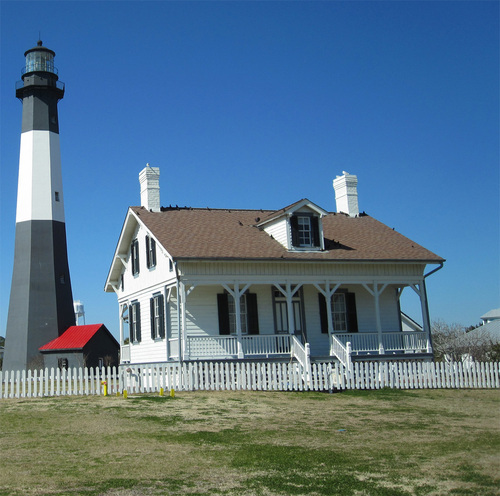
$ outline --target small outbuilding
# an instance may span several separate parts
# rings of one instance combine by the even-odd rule
[[[95,324],[91,325],[70,326],[62,335],[39,348],[44,357],[44,363],[46,367],[57,367],[61,369],[72,367],[94,367],[113,366],[119,364],[119,344],[104,324]]]

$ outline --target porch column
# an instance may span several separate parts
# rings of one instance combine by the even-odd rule
[[[325,297],[327,310],[327,316],[328,332],[330,336],[334,331],[332,313],[331,301],[334,294],[339,287],[340,287],[341,283],[336,283],[332,290],[330,287],[330,283],[326,282],[325,285],[325,289],[321,288],[320,284],[313,284],[324,297]]]
[[[411,284],[412,289],[416,292],[420,299],[422,316],[423,330],[425,333],[427,340],[427,352],[432,354],[431,330],[427,298],[425,283],[425,280],[420,283],[416,284]]]
[[[241,294],[239,290],[239,284],[236,283],[234,286],[234,295],[233,297],[235,301],[235,310],[236,326],[237,344],[237,348],[238,358],[240,359],[244,358],[242,343],[241,317]]]
[[[293,298],[295,294],[300,288],[303,284],[298,284],[292,289],[291,283],[286,282],[285,289],[279,284],[274,284],[277,289],[285,296],[287,307],[288,326],[289,334],[291,335],[295,334],[295,322],[293,304]]]
[[[295,333],[295,319],[293,305],[293,294],[291,290],[291,285],[287,282],[286,289],[286,295],[287,309],[289,329],[289,334],[294,335]]]
[[[119,307],[119,338],[120,346],[124,346],[124,321],[123,314],[127,305],[121,304]]]
[[[373,290],[369,288],[367,284],[362,284],[365,288],[374,298],[375,309],[376,325],[377,332],[378,338],[379,350],[379,354],[385,354],[385,348],[384,350],[382,331],[380,311],[380,306],[379,297],[388,284],[384,284],[380,289],[378,283],[374,282],[373,285]]]
[[[223,286],[233,298],[235,303],[236,334],[237,342],[237,352],[239,360],[244,358],[244,353],[242,343],[241,315],[241,298],[250,286],[250,284],[246,284],[240,291],[239,283],[235,283],[233,290],[227,285],[223,283]]]
[[[182,318],[180,298],[180,283],[178,279],[176,283],[177,316],[177,337],[178,357],[179,363],[182,363],[183,351],[181,346],[182,336],[182,326],[181,322]]]
[[[184,283],[180,282],[179,285],[179,292],[178,296],[180,313],[180,324],[179,328],[180,332],[179,341],[179,359],[182,355],[183,360],[190,357],[188,357],[186,352],[187,348],[186,323],[186,292]],[[182,348],[182,354],[180,353]],[[182,342],[182,347],[180,346]]]
[[[171,289],[165,286],[164,291],[164,315],[165,337],[165,342],[166,360],[169,361],[170,357],[170,347],[169,332],[170,328],[169,321],[169,312],[168,312],[170,300]]]

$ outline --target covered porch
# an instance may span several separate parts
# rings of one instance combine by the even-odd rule
[[[311,360],[324,359],[338,360],[347,367],[356,359],[409,357],[408,355],[432,355],[432,349],[425,283],[421,275],[419,280],[390,280],[370,282],[345,279],[341,281],[301,281],[297,279],[266,281],[261,280],[229,282],[181,281],[164,289],[165,312],[168,321],[164,347],[167,361],[248,360],[268,359],[275,360],[295,360],[307,369]],[[410,287],[419,300],[423,324],[418,330],[402,329],[399,302],[401,292]],[[217,309],[222,292],[230,300],[229,317],[231,325],[224,334],[220,328],[221,308]],[[360,321],[356,332],[348,332],[348,295],[357,297],[356,319]],[[122,344],[121,362],[130,362],[133,344]],[[258,308],[257,329],[250,322],[250,300]],[[337,302],[336,295],[344,295]]]

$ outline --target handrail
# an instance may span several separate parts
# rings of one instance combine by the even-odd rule
[[[301,366],[302,367],[303,377],[306,382],[309,382],[312,372],[310,358],[310,350],[309,343],[306,343],[304,347],[299,340],[295,335],[291,335],[292,344],[291,349],[291,353],[293,357],[295,357]]]
[[[343,365],[349,369],[351,368],[351,344],[348,340],[345,345],[345,347],[343,342],[339,340],[335,334],[331,334],[331,353],[329,354],[336,356]]]

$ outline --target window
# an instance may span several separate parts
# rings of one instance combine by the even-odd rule
[[[345,293],[335,293],[332,297],[331,305],[332,317],[333,328],[335,332],[347,332],[347,317]]]
[[[156,244],[154,239],[149,236],[146,236],[146,260],[147,268],[152,268],[156,266]]]
[[[242,334],[259,334],[259,328],[257,302],[257,295],[253,293],[246,293],[240,297],[240,318]],[[236,309],[234,297],[227,293],[222,293],[217,295],[218,301],[219,331],[220,335],[225,335],[236,334]]]
[[[310,217],[298,216],[298,226],[299,246],[311,246],[312,237],[311,236],[311,221]]]
[[[59,358],[58,361],[58,366],[59,370],[68,370],[68,359],[66,358]]]
[[[131,249],[132,273],[134,275],[139,274],[139,244],[137,239],[136,239],[132,242]]]
[[[155,294],[150,300],[151,331],[151,338],[154,340],[161,339],[165,337],[165,321],[164,302],[164,298],[162,294]]]
[[[228,298],[229,327],[230,329],[230,334],[237,334],[236,317],[236,307],[234,298],[232,296]],[[241,331],[243,334],[247,334],[247,314],[246,295],[242,295],[240,298],[240,313]]]
[[[290,220],[292,239],[292,246],[296,248],[320,248],[319,217],[301,213],[291,216]]]
[[[55,201],[58,202],[60,201],[60,196],[59,192],[56,191],[55,194]]]
[[[358,332],[357,314],[356,309],[355,294],[345,291],[337,291],[332,297],[330,304],[330,309],[332,318],[333,332]],[[322,293],[318,293],[321,325],[321,333],[328,333],[328,323],[326,299]]]
[[[129,307],[129,317],[130,321],[129,324],[130,338],[130,342],[141,342],[141,329],[140,306],[140,302],[133,302]]]

